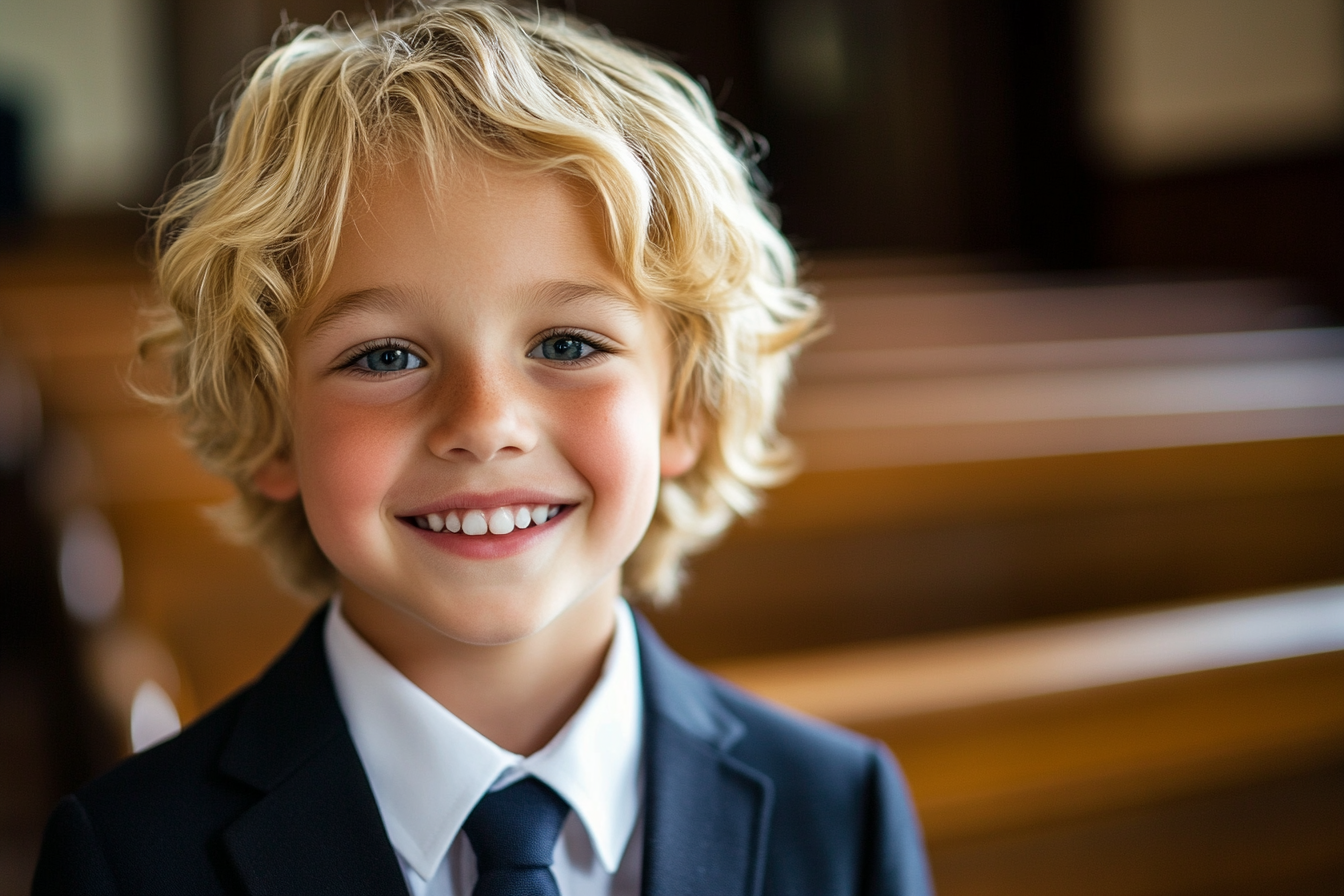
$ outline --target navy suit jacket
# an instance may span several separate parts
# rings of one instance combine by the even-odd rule
[[[133,757],[60,803],[48,823],[33,886],[33,894],[406,894],[406,886],[333,688],[322,637],[323,609],[261,678],[167,742]],[[646,714],[643,891],[647,896],[768,894],[917,896],[931,892],[920,833],[896,765],[881,744],[776,710],[690,666],[671,652],[641,618],[638,625]]]

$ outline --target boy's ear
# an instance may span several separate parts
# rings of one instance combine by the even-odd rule
[[[288,457],[276,456],[265,462],[252,476],[252,484],[259,493],[273,501],[282,502],[292,500],[299,492],[299,482],[294,464]]]
[[[661,438],[660,451],[661,473],[663,478],[675,478],[689,471],[698,460],[703,446],[704,428],[698,416],[691,420],[676,422],[669,422]]]

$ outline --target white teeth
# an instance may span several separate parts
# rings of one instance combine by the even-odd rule
[[[508,534],[514,530],[515,526],[515,521],[514,514],[506,508],[499,508],[492,513],[489,519],[489,530],[492,534],[501,535]]]
[[[488,528],[484,512],[479,510],[469,510],[464,515],[462,521],[462,533],[473,536],[486,534]]]
[[[451,510],[441,514],[435,513],[414,517],[415,524],[420,528],[438,532],[462,533],[473,536],[489,533],[499,535],[508,534],[516,528],[522,529],[543,524],[559,513],[562,505],[537,504],[512,507],[500,507],[488,512],[483,510]]]

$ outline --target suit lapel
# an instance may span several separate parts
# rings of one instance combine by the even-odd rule
[[[645,825],[643,892],[648,896],[696,896],[707,893],[753,896],[761,891],[773,789],[771,780],[733,757],[726,751],[743,735],[743,725],[715,697],[703,676],[672,654],[643,619],[638,617],[646,712]]]
[[[405,884],[335,694],[325,656],[322,633],[326,610],[316,614],[295,642],[258,681],[241,709],[238,723],[220,759],[223,772],[265,794],[224,831],[224,846],[248,892],[259,894],[297,893],[406,894]]]
[[[261,799],[224,831],[224,846],[248,892],[272,894],[291,892],[382,894],[406,894],[405,883],[335,695],[323,646],[324,610],[316,614],[299,637],[254,686],[219,762],[222,772],[262,792]],[[643,892],[648,896],[700,896],[707,893],[755,896],[761,891],[774,784],[768,778],[727,752],[743,733],[743,724],[720,703],[703,676],[672,654],[643,619],[637,616],[646,714],[645,825]]]

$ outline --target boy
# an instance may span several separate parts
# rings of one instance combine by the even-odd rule
[[[358,29],[308,29],[265,59],[238,96],[213,158],[168,201],[157,224],[159,286],[171,314],[146,344],[167,350],[187,437],[203,461],[238,484],[233,529],[263,550],[287,585],[330,601],[262,678],[169,742],[136,757],[61,803],[49,824],[33,892],[540,894],[926,893],[929,887],[917,827],[891,758],[876,744],[772,710],[684,665],[619,596],[671,597],[681,559],[753,506],[755,488],[779,480],[790,458],[773,425],[792,353],[815,322],[815,302],[793,287],[793,257],[752,192],[747,165],[725,145],[705,93],[683,74],[561,14],[468,0],[424,6]]]

